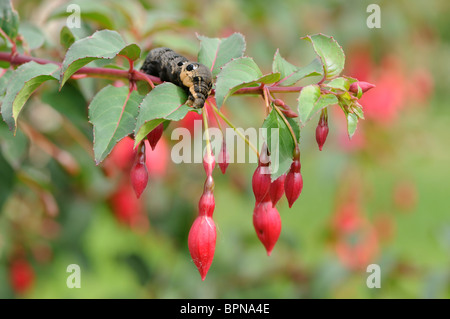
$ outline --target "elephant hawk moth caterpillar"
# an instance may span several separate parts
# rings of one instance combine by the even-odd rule
[[[204,65],[200,63],[191,61],[168,48],[162,47],[151,50],[147,56],[141,68],[144,73],[158,77],[163,81],[167,81],[175,84],[185,89],[188,94],[188,99],[186,104],[195,108],[202,108],[212,88],[213,80],[211,71]]]

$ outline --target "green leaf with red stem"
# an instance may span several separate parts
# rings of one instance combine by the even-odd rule
[[[188,112],[195,110],[185,104],[187,97],[185,90],[169,82],[167,82],[155,87],[143,100],[141,104],[135,127],[135,145],[138,145],[140,141],[146,137],[148,133],[165,120],[177,121],[183,119]]]
[[[235,33],[227,38],[209,38],[204,36],[198,35],[197,36],[200,41],[200,50],[198,54],[198,61],[211,69],[211,71],[214,77],[218,75],[222,67],[231,60],[243,56],[246,46],[245,40],[242,34],[238,33]]]
[[[273,181],[288,171],[292,162],[292,156],[295,146],[292,136],[288,127],[285,122],[275,109],[273,109],[264,121],[262,128],[267,128],[267,136],[266,136],[268,148],[271,155],[271,177]],[[299,126],[294,119],[288,118],[286,119],[292,128],[298,142],[300,135],[300,130]],[[278,129],[278,135],[276,132],[274,129]]]
[[[137,116],[139,111],[139,105],[144,98],[135,91],[129,92],[129,88],[125,86],[121,87],[116,87],[108,85],[96,94],[89,106],[89,121],[94,125],[94,156],[97,164],[104,160],[118,142],[123,138],[133,133]]]
[[[9,129],[15,132],[17,123],[18,117],[24,105],[33,92],[44,82],[50,80],[59,80],[58,73],[59,66],[55,64],[39,64],[33,61],[20,65],[13,73],[6,88],[6,94],[2,102],[1,110],[4,121],[8,124]]]
[[[345,61],[345,56],[343,51],[340,45],[331,37],[321,34],[315,34],[317,35],[307,36],[303,38],[311,42],[313,46],[314,50],[321,60],[323,65],[325,75],[325,79],[331,79],[338,76],[342,71],[344,67]]]
[[[79,40],[73,43],[68,50],[64,59],[61,70],[61,74],[60,87],[78,70],[90,62],[96,60],[111,60],[120,54],[126,56],[132,60],[138,59],[141,50],[135,44],[127,45],[122,38],[117,32],[109,30],[102,30],[96,32],[91,36]]]
[[[326,106],[339,103],[336,96],[332,94],[321,94],[320,87],[317,85],[309,85],[304,87],[300,93],[298,100],[299,119],[303,128],[306,124],[312,117]]]
[[[228,97],[241,88],[248,87],[257,86],[262,83],[267,84],[274,83],[278,81],[280,77],[280,73],[274,73],[263,75],[259,68],[253,60],[252,58],[247,57],[243,57],[231,61],[224,66],[217,79],[215,95],[217,106],[219,109],[226,99]]]
[[[302,79],[311,76],[316,76],[323,75],[323,64],[319,58],[314,59],[311,63],[304,67],[298,67],[286,61],[279,53],[278,49],[275,54],[273,62],[272,67],[273,72],[278,72],[281,74],[280,79],[277,85],[284,86],[290,86]]]
[[[14,41],[18,33],[19,23],[19,17],[17,12],[13,8],[10,0],[2,0],[0,3],[0,27],[10,39]],[[0,35],[3,39],[4,37],[0,32]],[[5,42],[9,43],[8,42],[5,38]]]

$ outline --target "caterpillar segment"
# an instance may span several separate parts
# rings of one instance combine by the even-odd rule
[[[209,69],[201,63],[190,61],[172,50],[168,48],[157,48],[150,51],[140,70],[148,74],[159,77],[163,81],[171,82],[185,89],[188,95],[188,99],[186,104],[195,108],[202,108],[212,88],[212,75]]]

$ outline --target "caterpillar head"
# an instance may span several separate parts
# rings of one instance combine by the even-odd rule
[[[188,105],[191,105],[195,108],[202,108],[211,90],[212,86],[212,76],[211,71],[204,65],[196,62],[186,61],[181,66],[180,79],[184,86],[189,89],[190,97],[188,101]]]

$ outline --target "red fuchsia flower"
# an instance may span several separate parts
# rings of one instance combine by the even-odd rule
[[[257,169],[255,171],[252,178],[252,187],[255,198],[257,203],[261,202],[268,195],[270,188],[271,183],[271,179],[269,170],[269,166],[270,162],[268,154],[267,145],[264,143],[261,151]]]
[[[11,262],[9,269],[10,273],[10,281],[13,291],[18,294],[23,294],[30,290],[34,282],[35,278],[34,270],[27,260],[23,259],[17,259]]]
[[[205,215],[200,215],[195,220],[190,230],[188,238],[188,245],[191,256],[201,276],[202,280],[205,280],[208,271],[212,263],[214,256],[217,233],[216,232],[216,227],[212,218]]]
[[[222,144],[221,152],[220,150],[218,161],[219,159],[219,166],[223,174],[225,174],[225,173],[230,161],[229,156],[229,154],[226,148],[226,144],[225,139]]]
[[[269,193],[270,197],[273,207],[274,207],[281,198],[283,195],[285,191],[284,186],[286,175],[287,174],[283,174],[275,180],[271,182]]]
[[[303,181],[302,176],[300,172],[301,167],[300,160],[300,153],[298,145],[297,145],[294,151],[294,156],[292,164],[290,170],[287,175],[285,181],[284,187],[287,200],[288,200],[289,205],[290,209],[294,203],[300,195],[303,187]]]
[[[161,138],[164,130],[164,126],[162,122],[147,135],[147,139],[152,149],[153,150],[154,150],[158,142]]]
[[[211,176],[213,171],[215,167],[215,158],[212,152],[212,150],[210,153],[206,152],[203,158],[203,165],[207,176]]]
[[[269,257],[278,239],[281,232],[281,219],[277,209],[273,205],[271,201],[269,196],[265,196],[267,197],[262,202],[256,203],[253,214],[253,224],[257,235],[259,239],[265,247],[268,255]]]
[[[376,87],[375,86],[374,84],[367,82],[363,81],[359,81],[351,84],[349,88],[349,91],[356,94],[358,93],[358,87],[360,87],[362,92],[363,93],[364,93],[372,88]]]
[[[139,198],[146,187],[148,182],[148,173],[146,165],[145,150],[145,144],[143,141],[138,147],[138,151],[130,174],[132,186],[135,191],[137,198]]]
[[[322,151],[323,146],[327,138],[328,132],[329,132],[328,121],[328,117],[326,111],[326,109],[324,109],[321,114],[319,120],[318,124],[316,128],[316,140],[320,151]]]

